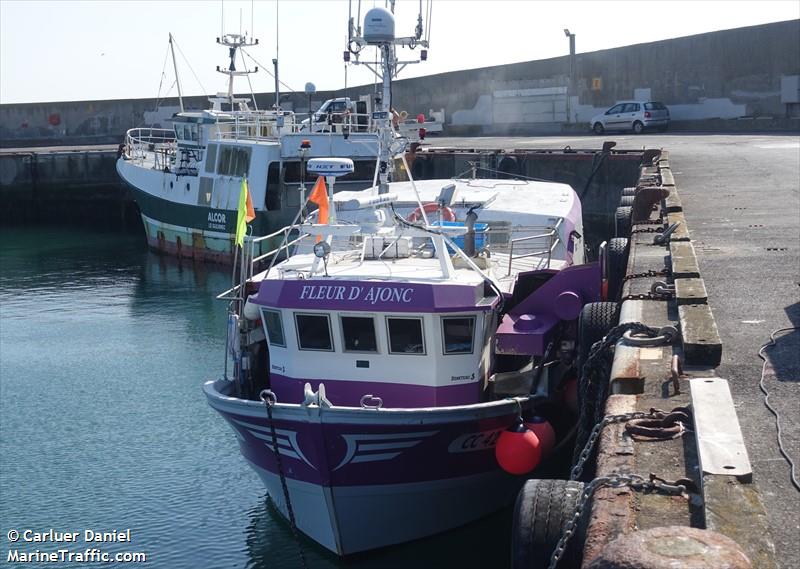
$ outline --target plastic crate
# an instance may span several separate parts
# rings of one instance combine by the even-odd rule
[[[475,223],[474,227],[475,233],[475,249],[478,250],[482,248],[485,244],[486,239],[489,226],[487,223]],[[432,226],[449,227],[466,227],[465,222],[436,221],[431,224]],[[464,249],[464,243],[465,235],[459,235],[451,238],[452,240],[459,248]]]

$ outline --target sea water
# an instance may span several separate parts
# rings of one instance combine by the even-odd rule
[[[203,382],[223,375],[226,305],[213,297],[230,286],[229,270],[188,263],[148,252],[139,236],[71,229],[5,228],[0,229],[0,531],[0,565],[47,567],[110,566],[99,562],[99,555],[145,553],[147,562],[132,562],[120,566],[150,568],[300,568],[297,545],[289,527],[269,503],[260,480],[240,455],[234,433],[207,404],[201,389]],[[505,567],[509,560],[510,517],[507,511],[468,526],[434,537],[341,560],[304,538],[300,541],[310,568]],[[63,555],[63,561],[44,563],[50,554]],[[129,540],[101,538],[105,535],[129,536]],[[34,535],[53,537],[34,542]]]

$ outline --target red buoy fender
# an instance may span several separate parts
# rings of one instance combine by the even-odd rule
[[[518,475],[529,473],[537,467],[541,460],[542,453],[541,444],[535,433],[526,427],[523,423],[519,422],[501,433],[495,447],[495,455],[499,465],[508,473]]]
[[[449,207],[446,206],[441,209],[441,216],[444,221],[455,221],[456,217],[455,212]],[[424,210],[426,214],[431,214],[439,211],[439,204],[435,202],[430,202],[423,205]],[[408,217],[408,221],[413,223],[416,222],[422,218],[422,211],[418,206]]]
[[[530,420],[525,422],[525,426],[535,434],[540,441],[541,453],[543,457],[549,455],[555,445],[556,439],[555,431],[550,423],[542,417],[536,416]]]

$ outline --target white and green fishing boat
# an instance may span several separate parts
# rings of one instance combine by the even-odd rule
[[[372,115],[365,113],[332,113],[327,119],[331,126],[323,132],[301,132],[302,119],[276,105],[270,110],[256,109],[254,99],[234,96],[233,78],[257,71],[236,70],[237,55],[242,48],[258,43],[242,35],[228,33],[217,41],[229,49],[230,61],[228,68],[218,70],[229,77],[228,91],[209,98],[211,108],[203,110],[183,110],[172,117],[173,129],[137,128],[128,131],[117,165],[118,174],[132,190],[142,218],[149,246],[156,251],[202,262],[230,263],[233,259],[237,207],[243,177],[247,179],[256,217],[250,225],[252,237],[265,236],[291,223],[305,197],[305,161],[315,157],[338,156],[353,159],[355,171],[338,183],[337,190],[357,190],[371,186],[376,178],[375,161],[378,154],[378,135]],[[256,251],[273,249],[276,244],[267,239],[259,242]]]

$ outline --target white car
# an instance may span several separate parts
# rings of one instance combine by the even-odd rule
[[[638,135],[648,128],[656,128],[662,132],[668,129],[670,118],[669,111],[663,103],[654,101],[623,101],[616,104],[603,113],[592,118],[590,122],[590,128],[596,134],[602,134],[607,130],[631,130]]]

